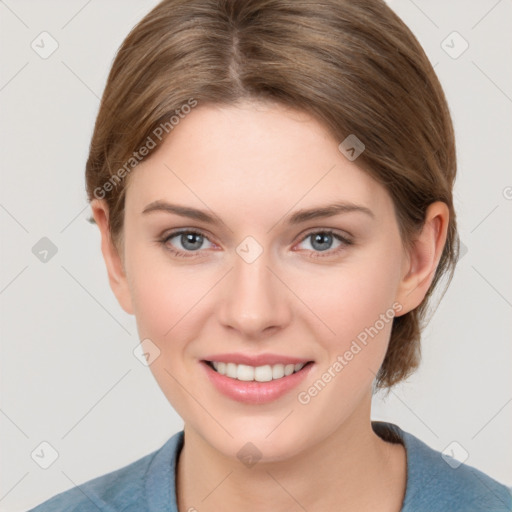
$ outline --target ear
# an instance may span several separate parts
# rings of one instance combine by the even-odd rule
[[[432,282],[446,242],[449,219],[449,208],[444,202],[437,201],[429,205],[425,217],[425,222],[420,233],[414,240],[413,246],[406,256],[402,269],[402,277],[398,289],[397,300],[403,307],[398,316],[402,315],[414,309],[421,304]]]
[[[94,219],[100,230],[101,236],[101,249],[106,266],[110,285],[121,307],[129,314],[133,314],[133,308],[130,290],[124,267],[124,262],[112,240],[109,227],[109,212],[107,204],[104,200],[96,199],[91,200],[91,208]]]

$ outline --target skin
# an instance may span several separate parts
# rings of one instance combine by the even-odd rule
[[[269,510],[294,510],[400,511],[406,486],[406,458],[403,446],[382,441],[371,429],[372,384],[386,354],[391,328],[391,321],[306,405],[299,403],[297,393],[308,389],[347,350],[357,335],[398,302],[402,315],[418,306],[427,292],[445,244],[449,213],[445,203],[430,204],[424,226],[410,252],[403,248],[392,200],[385,189],[338,150],[338,143],[321,124],[307,115],[278,105],[246,102],[227,107],[199,105],[177,125],[161,147],[129,175],[122,247],[115,249],[108,232],[108,210],[103,200],[91,201],[92,212],[102,234],[102,249],[112,289],[125,312],[135,315],[141,341],[149,337],[161,353],[149,367],[170,403],[184,420],[185,442],[177,467],[177,493],[179,510]],[[243,404],[221,395],[210,383],[198,362],[209,354],[228,352],[253,354],[274,353],[306,358],[315,362],[306,382],[272,403],[253,405]],[[299,225],[288,225],[285,218],[300,209],[316,207],[341,200],[368,207],[375,217],[356,212],[309,220]],[[157,200],[203,209],[223,220],[217,226],[165,212],[142,213],[146,206]],[[199,230],[206,237],[188,252],[180,236],[158,241],[177,227]],[[250,234],[264,251],[253,263],[248,263],[235,252],[238,245]],[[328,229],[353,240],[352,246],[330,238],[321,252],[308,235]],[[263,454],[261,460],[249,469],[237,457],[237,452],[249,441]],[[177,257],[168,250],[172,247],[193,256]]]

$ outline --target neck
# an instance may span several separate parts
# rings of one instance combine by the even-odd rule
[[[287,460],[267,462],[261,461],[250,467],[246,467],[237,459],[227,457],[213,448],[193,429],[185,425],[185,443],[179,458],[176,473],[177,502],[180,512],[192,510],[230,512],[243,509],[249,512],[267,511],[270,503],[274,511],[303,510],[310,512],[327,510],[400,512],[405,491],[406,457],[403,446],[385,442],[372,430],[370,416],[371,396],[367,406],[353,415],[337,430],[317,444]]]

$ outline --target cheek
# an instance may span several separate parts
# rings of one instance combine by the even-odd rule
[[[343,339],[357,335],[359,331],[374,324],[379,320],[381,314],[385,314],[393,305],[397,286],[396,273],[390,265],[374,262],[369,265],[360,265],[331,271],[322,276],[317,276],[313,279],[305,280],[296,294],[307,299],[303,301],[310,307],[311,311],[324,325],[325,334],[324,339],[334,338]]]
[[[194,372],[193,361],[185,354],[191,347],[190,341],[198,337],[203,322],[198,321],[198,315],[202,314],[201,299],[211,287],[204,275],[200,278],[192,271],[184,267],[173,267],[162,258],[158,261],[141,251],[133,251],[130,286],[139,337],[140,340],[149,339],[159,349],[159,354],[152,362],[149,368],[163,392],[176,411],[183,417],[189,417],[190,399],[183,391],[183,387],[191,387],[186,378]]]
[[[208,281],[190,266],[174,266],[166,260],[165,255],[154,249],[145,251],[136,247],[132,249],[128,272],[130,276],[130,288],[135,315],[141,336],[149,337],[153,336],[161,343],[170,338],[186,323],[188,314],[193,314],[194,306],[208,290]]]
[[[376,251],[369,252],[352,264],[331,269],[323,275],[317,275],[315,279],[304,281],[297,295],[307,298],[304,302],[311,306],[315,325],[316,338],[328,357],[321,362],[327,371],[341,355],[343,368],[343,372],[330,371],[343,374],[342,380],[347,384],[347,380],[370,383],[379,369],[385,356],[395,314],[398,310],[393,309],[399,275],[398,258],[390,252]]]
[[[374,261],[371,265],[363,264],[358,268],[352,267],[349,272],[344,269],[332,275],[329,287],[327,279],[316,281],[325,292],[320,294],[318,287],[308,284],[309,298],[316,308],[315,312],[334,333],[324,327],[318,327],[317,334],[323,333],[316,338],[323,349],[326,357],[321,360],[317,372],[301,390],[296,399],[312,418],[321,415],[324,410],[332,411],[325,425],[327,429],[334,428],[356,409],[369,393],[373,382],[385,357],[394,318],[396,312],[393,308],[396,285],[394,269],[380,259],[378,264]],[[379,271],[386,267],[386,272]]]

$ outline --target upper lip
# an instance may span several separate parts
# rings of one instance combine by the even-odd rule
[[[242,364],[256,367],[265,365],[290,364],[306,363],[312,360],[301,358],[283,355],[267,353],[269,354],[250,355],[237,353],[225,353],[223,354],[216,354],[205,357],[204,360],[210,362],[224,362],[229,363]]]

